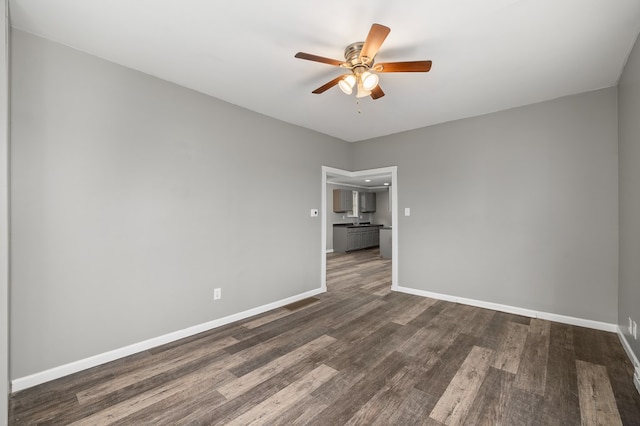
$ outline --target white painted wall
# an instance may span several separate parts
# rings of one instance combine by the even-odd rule
[[[640,359],[640,341],[633,338],[628,331],[628,318],[631,317],[636,323],[640,323],[640,119],[640,42],[637,40],[625,67],[618,86],[619,110],[619,170],[620,192],[620,257],[619,270],[620,278],[618,299],[619,309],[618,323],[636,357]]]
[[[18,378],[320,288],[321,275],[319,257],[322,231],[320,217],[310,218],[310,208],[320,208],[322,165],[348,168],[348,143],[263,116],[19,31],[14,31],[12,67],[12,223],[11,378]],[[213,302],[213,287],[222,287],[222,301]],[[278,191],[264,191],[265,183]]]
[[[398,165],[400,228],[397,242],[402,255],[399,261],[399,286],[613,324],[617,321],[618,204],[617,171],[617,99],[615,87],[519,108],[434,126],[354,144],[354,169],[367,169],[389,164]],[[411,208],[411,217],[402,215],[405,207]]]

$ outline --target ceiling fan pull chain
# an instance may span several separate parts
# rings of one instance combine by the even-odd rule
[[[359,102],[359,98],[356,98],[356,102],[357,114],[361,114],[360,104]]]

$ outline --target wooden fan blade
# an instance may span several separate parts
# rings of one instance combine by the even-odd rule
[[[296,58],[308,60],[327,64],[336,66],[340,66],[344,63],[341,61],[329,58],[319,56],[302,52],[298,52],[295,56]]]
[[[369,33],[366,39],[360,54],[360,58],[363,62],[368,63],[372,62],[382,44],[390,32],[390,28],[379,24],[374,23],[371,28]]]
[[[373,67],[375,71],[380,72],[428,72],[431,68],[433,61],[427,60],[425,61],[417,61],[399,62],[381,63],[377,64]]]
[[[371,90],[371,95],[370,95],[374,100],[380,98],[384,96],[385,94],[382,90],[378,84],[374,89]]]
[[[331,88],[339,83],[344,77],[348,75],[349,74],[345,74],[337,77],[329,82],[318,88],[313,91],[312,93],[316,94],[320,94]]]

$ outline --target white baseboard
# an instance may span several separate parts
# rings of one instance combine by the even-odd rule
[[[327,249],[326,252],[327,254],[332,253],[335,251],[332,249]]]
[[[618,328],[617,324],[613,324],[585,319],[550,313],[523,308],[500,304],[472,299],[437,293],[405,287],[399,286],[395,290],[400,292],[463,304],[478,307],[534,318],[538,318],[551,321],[611,332],[617,332]]]
[[[221,318],[173,332],[110,351],[56,367],[27,376],[11,380],[11,392],[16,392],[56,379],[118,359],[168,343],[222,326],[230,323],[248,318],[327,291],[321,288],[316,289],[284,299]]]
[[[623,347],[627,355],[632,363],[634,367],[634,373],[633,381],[637,391],[640,393],[640,362],[635,354],[632,349],[626,337],[619,326],[617,328],[617,333]]]

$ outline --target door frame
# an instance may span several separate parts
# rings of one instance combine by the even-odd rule
[[[390,188],[392,220],[392,281],[391,290],[397,290],[398,286],[398,266],[399,262],[398,237],[398,193],[397,166],[391,166],[373,169],[363,170],[352,172],[322,165],[321,220],[321,291],[327,292],[326,281],[326,258],[327,236],[327,179],[329,174],[348,177],[364,177],[386,173],[391,173],[391,183]]]

